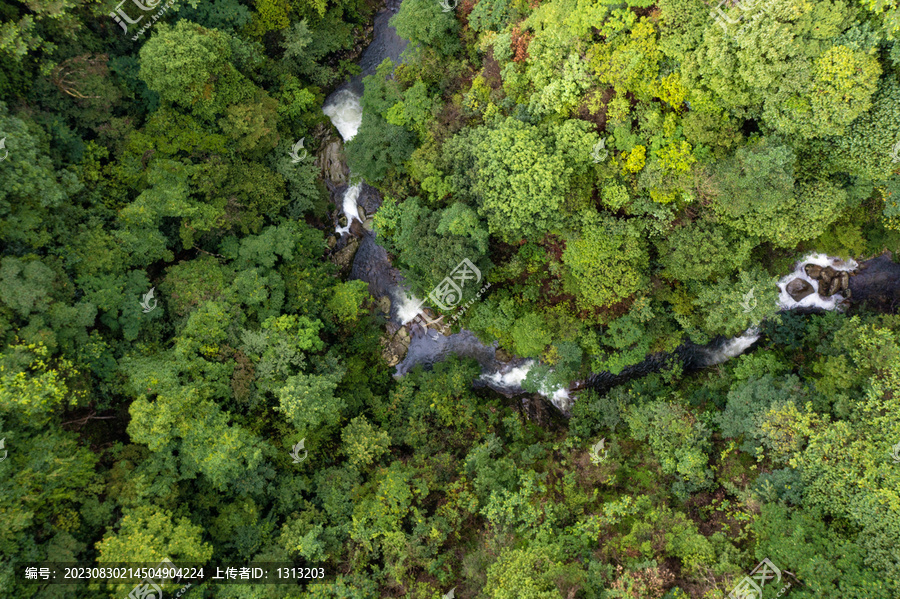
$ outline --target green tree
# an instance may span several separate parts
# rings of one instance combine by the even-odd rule
[[[852,23],[852,7],[840,2],[823,2],[811,4],[793,0],[772,6],[760,4],[738,11],[730,17],[736,24],[725,27],[710,24],[698,51],[686,57],[688,64],[684,71],[691,87],[710,89],[720,104],[749,115],[759,115],[770,126],[782,133],[812,138],[843,133],[845,127],[869,108],[881,69],[873,54],[874,39],[853,49],[841,44],[840,37]]]
[[[390,22],[401,38],[409,40],[412,45],[420,44],[429,46],[446,55],[452,54],[458,51],[461,46],[458,39],[459,25],[452,13],[444,12],[438,3],[430,2],[426,0],[412,0],[400,5],[400,9]]]
[[[633,437],[638,440],[647,441],[660,463],[660,467],[663,473],[677,477],[674,487],[676,494],[683,497],[688,493],[708,487],[712,480],[712,474],[708,466],[707,454],[710,448],[710,432],[703,422],[696,419],[679,404],[658,400],[639,406],[631,406],[623,414],[624,420],[628,423]]]
[[[105,536],[96,546],[99,553],[98,564],[132,562],[157,564],[166,558],[175,563],[204,563],[209,560],[213,553],[213,549],[209,544],[202,541],[202,528],[194,524],[186,517],[175,518],[170,511],[154,506],[145,506],[125,510],[116,532]],[[117,595],[130,592],[132,584],[111,584],[110,590]]]
[[[446,278],[450,276],[463,260],[469,260],[481,270],[483,287],[489,264],[483,255],[488,251],[486,228],[472,209],[460,204],[442,211],[428,209],[415,196],[397,205],[390,197],[375,216],[376,227],[387,234],[386,246],[398,256],[397,265],[419,294],[428,293]],[[475,280],[469,280],[467,286],[463,287],[464,299],[471,299],[480,287],[471,285]]]
[[[713,178],[716,189],[712,207],[726,224],[748,235],[756,236],[780,247],[792,247],[801,241],[818,237],[839,215],[847,194],[827,181],[794,181],[795,154],[790,148],[770,140],[761,141],[738,149],[734,156],[714,167]]]
[[[707,280],[731,275],[746,265],[750,257],[750,253],[759,241],[755,237],[738,234],[727,228],[705,221],[701,221],[677,228],[658,243],[658,250],[664,274],[677,281],[700,280]]]
[[[187,21],[179,21],[173,26],[163,23],[154,27],[154,34],[140,49],[140,76],[150,89],[158,93],[163,101],[181,106],[207,119],[222,113],[225,107],[238,101],[248,88],[253,86],[230,64],[231,52],[228,36],[220,31],[205,28]]]
[[[390,444],[390,437],[385,431],[379,430],[369,423],[364,415],[351,420],[344,428],[341,434],[343,450],[346,454],[351,464],[358,467],[365,467],[377,460],[382,455],[388,451]]]
[[[7,242],[37,249],[45,247],[54,237],[66,234],[65,215],[71,211],[72,198],[82,189],[83,185],[72,170],[56,168],[48,154],[49,142],[44,133],[32,123],[7,114],[6,104],[0,103],[0,137],[6,140],[6,151],[13,155],[13,159],[0,161],[0,176],[7,183],[0,187],[0,236]]]
[[[646,283],[645,267],[647,259],[647,251],[640,229],[631,221],[621,221],[608,217],[600,217],[583,229],[582,234],[568,243],[562,257],[563,262],[573,277],[572,288],[577,293],[580,305],[588,309],[592,307],[607,307],[623,300],[642,289]]]
[[[887,76],[880,81],[879,91],[874,96],[872,109],[850,124],[845,134],[833,140],[837,151],[825,154],[834,159],[840,169],[853,174],[875,180],[881,180],[889,178],[896,167],[892,160],[890,151],[900,138],[900,112],[897,108],[900,104],[900,85]]]
[[[526,124],[514,118],[507,118],[494,127],[483,127],[456,137],[446,151],[453,154],[454,184],[457,190],[477,201],[480,213],[487,219],[489,231],[507,241],[515,241],[524,237],[533,237],[563,228],[566,214],[574,211],[583,204],[584,192],[580,187],[591,163],[588,150],[597,139],[587,132],[585,124],[569,122],[549,130]]]

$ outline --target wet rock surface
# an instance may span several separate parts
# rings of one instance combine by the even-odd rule
[[[398,364],[407,353],[411,339],[410,333],[406,327],[400,326],[390,322],[386,328],[385,334],[381,337],[380,342],[382,346],[382,356],[388,366],[394,366]]]
[[[367,231],[362,237],[350,273],[350,280],[362,280],[368,284],[369,293],[375,298],[387,297],[389,302],[396,303],[396,298],[392,297],[391,292],[397,285],[402,278],[398,270],[391,265],[387,252],[377,243],[375,234]],[[391,312],[396,317],[396,307],[392,305]]]
[[[355,238],[350,238],[341,249],[332,255],[332,260],[339,268],[343,272],[349,271],[354,260],[354,257],[358,250],[359,244],[359,240]]]
[[[325,180],[336,186],[346,185],[349,180],[349,171],[343,149],[343,144],[339,137],[335,136],[330,136],[325,140],[316,156],[315,165],[320,169]]]
[[[814,264],[806,264],[804,270],[809,277],[818,282],[818,293],[821,298],[828,298],[849,288],[850,272],[836,269],[831,266],[822,267]],[[813,293],[813,286],[801,279],[795,279],[787,286],[786,290],[796,302]],[[843,266],[843,261],[835,261],[835,263]],[[794,285],[793,292],[790,286]]]
[[[900,305],[900,264],[894,262],[888,253],[860,264],[856,274],[849,278],[849,288],[854,305],[861,305],[869,309],[885,312],[896,313]]]
[[[806,281],[798,278],[791,281],[786,288],[787,293],[796,301],[800,301],[807,296],[815,292],[812,285]]]
[[[357,202],[360,209],[364,211],[365,215],[371,216],[378,210],[383,202],[383,199],[377,189],[365,183],[363,183]],[[365,220],[366,216],[360,215],[361,220]]]
[[[445,360],[453,354],[467,358],[474,358],[481,366],[483,370],[492,372],[498,370],[501,365],[495,356],[496,352],[496,342],[488,346],[484,344],[470,331],[464,330],[459,333],[448,335],[443,335],[438,331],[430,328],[426,328],[419,324],[413,324],[409,351],[402,363],[397,366],[396,376],[403,376],[414,367],[421,364],[426,367],[431,367],[437,362]]]

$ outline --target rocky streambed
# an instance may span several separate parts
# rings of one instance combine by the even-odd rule
[[[810,254],[798,262],[792,272],[778,282],[780,292],[778,302],[780,309],[787,310],[802,308],[819,308],[825,310],[841,309],[846,306],[851,295],[850,280],[857,272],[859,265],[856,261],[833,258],[823,254]]]

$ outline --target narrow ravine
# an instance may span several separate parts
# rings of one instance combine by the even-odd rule
[[[415,319],[424,310],[429,316],[433,315],[410,290],[371,230],[371,217],[381,203],[379,192],[351,173],[348,184],[338,190],[334,199],[342,217],[334,229],[342,248],[352,243],[355,250],[349,277],[366,282],[389,321],[383,341],[385,359],[396,368],[395,377],[401,377],[419,364],[428,367],[453,355],[476,359],[481,366],[483,375],[474,383],[511,396],[526,393],[521,384],[538,361],[504,355],[505,361],[498,358],[497,344],[485,345],[469,330],[447,335],[436,326],[428,328]],[[589,387],[602,391],[631,379],[658,371],[676,359],[689,371],[716,365],[742,354],[754,345],[761,335],[755,326],[736,338],[715,340],[704,347],[688,342],[671,354],[652,355],[619,373],[593,373],[585,380],[556,389],[543,388],[540,393],[565,415],[569,412],[577,390]],[[841,310],[850,296],[849,274],[860,266],[853,260],[845,261],[822,254],[811,254],[798,261],[793,271],[778,282],[778,305],[779,309]],[[399,8],[399,2],[379,12],[374,22],[374,38],[360,59],[361,74],[341,86],[326,99],[323,109],[346,144],[357,134],[363,119],[361,100],[364,77],[371,74],[387,57],[397,64],[406,44],[389,24],[389,19]],[[367,198],[362,208],[361,196]]]
[[[387,351],[388,364],[396,366],[395,376],[403,376],[417,365],[430,366],[453,355],[477,359],[482,368],[483,375],[476,383],[510,395],[525,393],[520,384],[535,361],[518,358],[502,361],[497,358],[497,344],[485,345],[468,329],[451,335],[443,335],[437,327],[429,328],[413,321],[426,307],[413,295],[400,274],[390,263],[387,253],[377,242],[376,234],[367,227],[353,227],[354,220],[364,225],[363,212],[368,216],[375,211],[360,207],[360,195],[370,197],[378,193],[351,172],[349,183],[335,199],[343,217],[334,232],[342,239],[338,247],[346,247],[352,235],[359,237],[349,278],[367,281],[370,292],[386,310],[389,321],[387,328],[388,346],[397,350],[393,355]],[[379,12],[375,20],[373,42],[366,48],[360,61],[361,74],[341,86],[328,97],[323,106],[323,112],[332,122],[345,143],[355,136],[362,122],[361,96],[363,91],[362,79],[373,72],[384,59],[388,58],[397,63],[406,44],[387,22],[399,7],[399,3],[394,7]],[[562,412],[568,409],[568,390],[564,388],[545,393]],[[367,208],[380,203],[380,199],[367,203]]]

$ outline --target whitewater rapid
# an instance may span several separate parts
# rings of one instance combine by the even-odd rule
[[[819,282],[807,275],[805,269],[806,265],[816,265],[824,268],[830,267],[837,271],[853,271],[858,267],[858,263],[852,259],[844,260],[819,253],[814,253],[806,256],[796,263],[792,272],[780,279],[777,284],[779,291],[777,302],[778,308],[782,310],[791,310],[801,308],[817,308],[830,311],[843,309],[843,303],[844,297],[838,293],[828,297],[819,296]],[[760,337],[758,327],[751,327],[740,336],[730,339],[716,349],[710,351],[708,365],[718,364],[740,355],[754,344]],[[794,300],[787,292],[787,286],[791,281],[800,278],[812,286],[814,292],[798,301]]]
[[[358,131],[362,121],[362,109],[359,95],[346,88],[339,90],[330,96],[323,107],[323,112],[332,122],[340,134],[345,143],[354,138]],[[350,226],[354,219],[361,222],[358,212],[358,199],[362,185],[361,181],[352,184],[353,176],[351,172],[351,185],[345,190],[342,200],[341,207],[346,220],[346,226],[336,228],[336,234],[341,235],[349,232]]]

